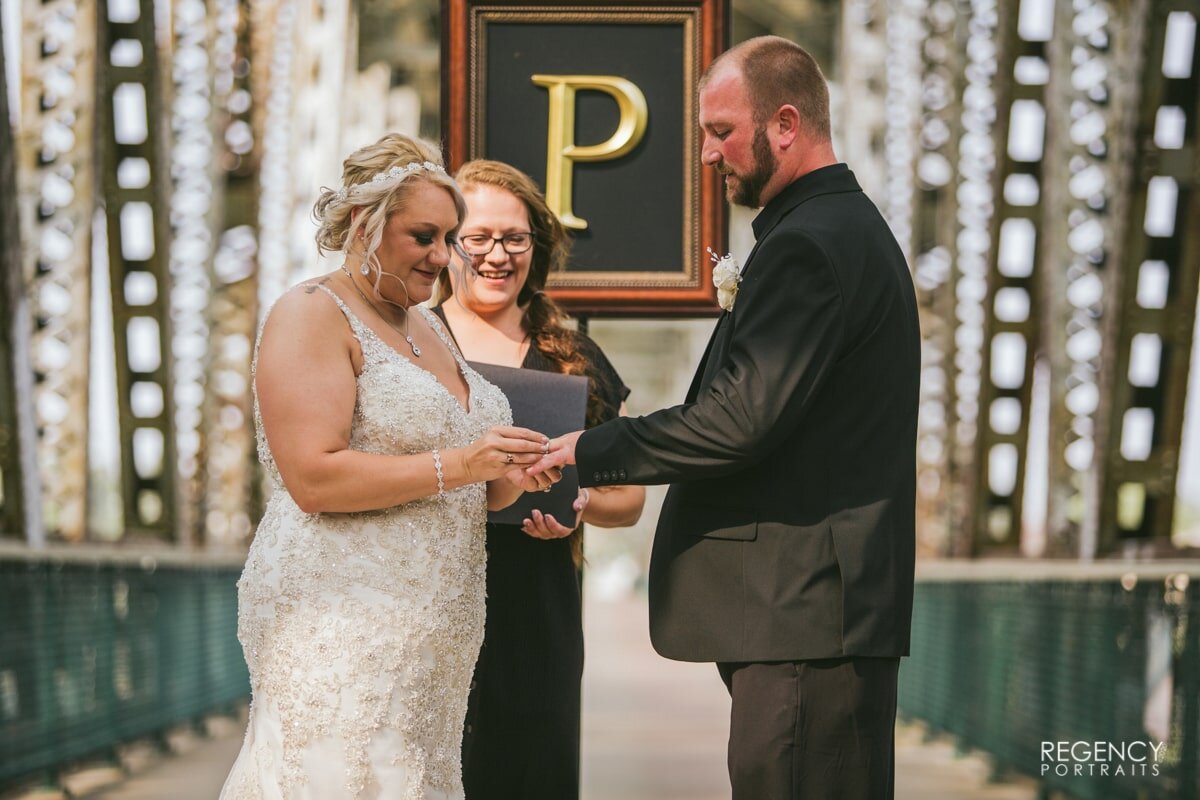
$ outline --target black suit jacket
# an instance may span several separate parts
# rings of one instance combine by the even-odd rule
[[[908,653],[913,585],[915,530],[915,449],[920,361],[919,331],[914,290],[906,262],[886,223],[843,163],[805,174],[777,195],[753,221],[756,244],[745,266],[733,310],[721,316],[684,404],[641,417],[618,419],[584,432],[576,447],[577,464],[583,485],[673,483],[662,508],[650,566],[650,628],[658,653],[677,660],[733,662],[814,659],[846,655],[894,657]]]

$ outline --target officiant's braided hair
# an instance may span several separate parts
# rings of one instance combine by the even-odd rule
[[[536,182],[522,171],[502,162],[479,159],[464,164],[454,176],[463,192],[468,192],[474,186],[488,185],[507,191],[521,201],[526,209],[534,239],[531,263],[525,283],[517,297],[517,305],[525,307],[522,325],[534,346],[564,374],[585,375],[591,379],[585,422],[589,428],[613,417],[616,411],[606,399],[611,395],[608,379],[578,347],[579,334],[564,326],[568,316],[544,291],[550,272],[565,268],[570,250],[570,239],[566,229],[548,206]],[[447,275],[443,272],[440,283],[442,297],[450,297],[452,291]]]

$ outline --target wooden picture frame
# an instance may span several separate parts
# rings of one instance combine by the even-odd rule
[[[455,169],[472,158],[495,158],[523,169],[537,181],[576,239],[569,268],[551,276],[547,290],[573,314],[604,316],[691,316],[719,314],[708,248],[722,254],[727,250],[726,209],[720,176],[700,163],[701,134],[697,122],[697,83],[702,72],[725,47],[728,29],[727,0],[671,0],[655,3],[625,2],[566,3],[442,0],[442,128],[449,167]]]

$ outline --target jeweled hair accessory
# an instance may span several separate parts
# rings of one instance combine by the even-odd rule
[[[416,172],[430,172],[448,175],[442,166],[430,161],[423,162],[414,162],[401,166],[397,166],[376,174],[368,182],[340,187],[334,195],[334,200],[340,203],[347,199],[349,192],[365,187],[393,181],[400,182]]]

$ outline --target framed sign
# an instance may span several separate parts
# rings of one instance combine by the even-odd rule
[[[575,314],[659,316],[718,313],[707,248],[725,253],[726,219],[721,184],[714,170],[701,167],[696,102],[698,76],[724,47],[728,21],[725,0],[677,0],[652,4],[626,2],[564,4],[443,0],[443,134],[451,168],[477,157],[507,162],[530,174],[544,189],[548,202],[575,237],[569,268],[550,277],[551,295]]]

